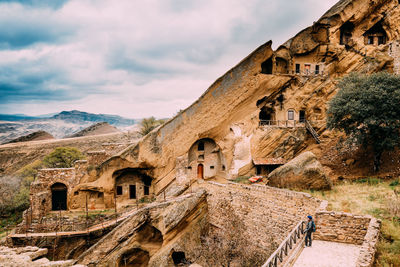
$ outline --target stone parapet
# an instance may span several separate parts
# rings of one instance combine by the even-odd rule
[[[319,211],[316,215],[316,225],[317,229],[314,234],[314,238],[320,240],[326,241],[346,243],[358,245],[362,245],[365,237],[367,233],[368,227],[372,218],[371,216],[364,216],[349,214],[350,213],[327,211]]]
[[[376,249],[376,245],[377,245],[380,233],[381,221],[374,218],[372,218],[369,223],[367,232],[364,238],[364,239],[356,265],[358,267],[372,267],[374,262]]]

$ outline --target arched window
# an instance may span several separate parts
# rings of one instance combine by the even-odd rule
[[[294,110],[288,110],[288,120],[294,120]]]
[[[51,186],[52,200],[52,210],[67,210],[67,188],[65,184],[61,183],[56,183]]]

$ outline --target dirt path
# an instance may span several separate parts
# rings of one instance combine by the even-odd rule
[[[323,241],[316,240],[312,242],[312,247],[305,247],[293,267],[305,267],[303,266],[312,267],[355,267],[356,263],[360,250],[360,246],[348,244],[339,243]]]

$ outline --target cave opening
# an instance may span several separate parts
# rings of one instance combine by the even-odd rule
[[[135,248],[131,250],[121,255],[121,256],[118,263],[118,267],[143,267],[148,266],[148,261],[149,263],[150,257],[149,252],[146,251],[139,248]]]
[[[340,28],[340,44],[343,45],[349,45],[351,41],[352,37],[352,34],[354,30],[354,24],[348,21],[347,22],[343,24]]]
[[[173,252],[171,256],[173,260],[173,262],[175,265],[182,264],[186,264],[188,263],[185,256],[185,253],[180,251],[176,251],[178,252]]]
[[[388,38],[387,37],[386,31],[384,30],[381,22],[379,22],[377,23],[367,31],[364,33],[365,43],[367,45],[379,45],[386,44]]]
[[[272,74],[273,70],[273,61],[271,56],[270,58],[269,58],[261,64],[261,69],[262,67],[261,73],[266,74]]]

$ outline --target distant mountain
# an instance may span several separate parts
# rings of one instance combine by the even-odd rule
[[[0,121],[15,121],[28,120],[32,120],[39,119],[36,117],[28,116],[23,114],[0,114]]]
[[[97,114],[88,113],[75,110],[71,110],[73,111],[63,111],[50,118],[54,119],[58,119],[63,120],[69,122],[77,122],[81,121],[90,122],[106,122],[112,125],[127,126],[129,126],[135,124],[135,120],[131,119],[127,119],[117,115]]]
[[[32,133],[12,140],[6,143],[16,143],[21,142],[34,141],[45,140],[54,139],[54,137],[50,134],[44,131],[38,131]]]
[[[78,132],[96,123],[102,122],[106,122],[119,130],[126,131],[134,129],[139,121],[125,118],[116,115],[100,114],[95,114],[74,110],[72,111],[65,111],[55,114],[50,114],[39,116],[31,116],[23,114],[0,114],[0,143],[4,143],[23,136],[39,131],[45,131],[56,138],[62,138]]]
[[[90,126],[72,135],[68,136],[69,138],[74,137],[79,137],[88,136],[99,135],[104,134],[121,132],[116,128],[112,126],[106,122],[101,122]]]

